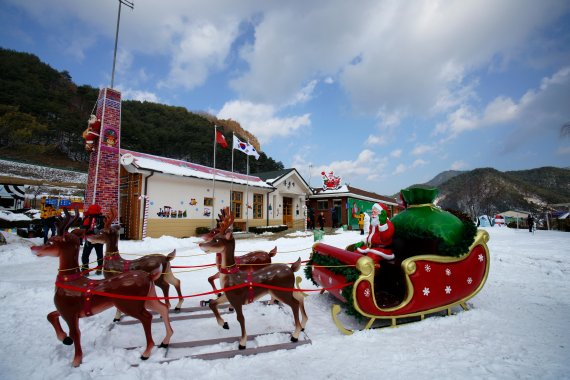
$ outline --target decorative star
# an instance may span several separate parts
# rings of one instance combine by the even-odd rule
[[[366,288],[368,289],[365,289],[364,294],[365,297],[369,298],[371,294],[370,289]]]
[[[445,272],[447,276],[451,276],[451,272],[452,273],[450,269],[448,268],[446,268]]]
[[[452,290],[450,285],[446,286],[445,291],[446,294],[450,294]]]
[[[423,290],[423,294],[424,296],[428,296],[430,293],[430,289],[426,287]]]
[[[426,264],[425,266],[425,270],[426,272],[430,272],[431,270],[431,268],[429,264]]]
[[[472,284],[473,280],[471,277],[468,277],[467,279],[467,283],[470,284]]]
[[[479,254],[478,259],[480,262],[483,262],[484,258],[483,254]]]

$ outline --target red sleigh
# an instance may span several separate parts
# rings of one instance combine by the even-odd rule
[[[431,255],[412,256],[402,261],[380,261],[380,268],[376,268],[372,259],[363,255],[317,242],[313,247],[313,252],[336,259],[346,265],[355,265],[360,273],[352,288],[352,297],[354,309],[368,320],[365,329],[369,329],[376,320],[389,320],[392,326],[396,326],[398,321],[404,318],[417,317],[422,319],[429,314],[445,311],[450,315],[452,307],[461,306],[464,310],[468,309],[466,302],[473,297],[484,287],[489,271],[489,251],[487,245],[489,234],[483,230],[478,230],[475,239],[468,252],[458,257]],[[348,282],[343,275],[334,273],[325,266],[315,264],[312,268],[312,280],[324,288],[330,288],[329,292],[345,304],[347,300],[342,296],[342,289],[330,289]],[[337,317],[341,306],[334,304],[332,310],[332,316],[338,328],[345,334],[353,333],[341,325]]]

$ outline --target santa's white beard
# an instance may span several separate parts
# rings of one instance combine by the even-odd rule
[[[381,224],[379,223],[379,219],[376,215],[376,217],[371,217],[370,222],[370,224],[375,226]]]

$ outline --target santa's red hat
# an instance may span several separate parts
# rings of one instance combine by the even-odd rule
[[[388,208],[384,204],[380,203],[375,203],[372,207],[373,211],[375,208],[379,213],[383,210],[387,212],[388,212]]]

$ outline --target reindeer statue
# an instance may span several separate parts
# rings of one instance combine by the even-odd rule
[[[236,265],[240,270],[247,271],[255,271],[271,263],[271,258],[275,256],[277,252],[277,247],[274,247],[270,252],[260,251],[255,251],[236,257],[235,258]],[[223,209],[217,218],[218,225],[217,227],[201,237],[205,242],[210,241],[219,233],[219,226],[225,215],[225,209]],[[208,277],[208,281],[215,292],[217,289],[214,281],[220,277],[221,257],[221,253],[216,251],[216,266],[218,271],[212,276]]]
[[[176,254],[176,250],[174,250],[166,256],[159,254],[150,254],[134,260],[126,260],[121,257],[118,250],[118,243],[120,235],[120,226],[112,224],[117,215],[116,210],[113,209],[106,215],[104,227],[99,234],[91,235],[85,237],[92,243],[106,244],[106,248],[103,269],[105,279],[113,277],[120,273],[136,270],[140,270],[151,273],[158,268],[162,268],[161,274],[154,282],[156,286],[160,287],[164,295],[167,307],[170,308],[169,295],[169,286],[173,285],[177,292],[179,299],[174,312],[180,312],[182,304],[184,300],[181,290],[180,280],[174,276],[171,270],[170,261],[174,259]],[[113,321],[117,321],[121,318],[118,311]]]
[[[83,355],[80,338],[79,319],[97,314],[113,306],[130,316],[139,320],[143,326],[146,338],[146,347],[141,357],[142,361],[149,358],[154,344],[151,332],[152,315],[147,308],[157,312],[161,315],[166,329],[166,336],[159,347],[167,348],[173,333],[166,305],[158,300],[144,300],[143,297],[156,298],[156,291],[152,281],[157,279],[160,275],[162,268],[158,268],[152,273],[140,271],[132,271],[104,280],[92,280],[84,276],[80,269],[78,260],[79,246],[79,237],[66,231],[77,219],[79,215],[77,208],[73,221],[68,211],[64,208],[65,218],[59,217],[57,224],[57,236],[52,236],[45,245],[31,247],[32,251],[39,257],[48,256],[59,257],[59,273],[56,278],[56,288],[54,298],[56,310],[48,314],[47,318],[54,328],[58,339],[67,345],[75,344],[75,352],[72,364],[75,368],[81,364]],[[59,320],[60,315],[65,320],[69,329],[69,337],[63,330]],[[99,295],[98,292],[111,293],[124,297],[133,297],[136,299],[122,298]],[[82,288],[85,292],[73,289]]]
[[[210,301],[209,306],[213,312],[219,325],[226,329],[230,327],[221,317],[217,308],[218,304],[228,301],[236,311],[237,319],[241,327],[241,337],[239,343],[239,349],[245,349],[247,341],[245,322],[242,307],[267,294],[290,306],[292,310],[295,322],[295,329],[290,340],[296,342],[308,319],[304,307],[304,298],[300,293],[284,290],[279,290],[272,287],[293,289],[295,282],[294,272],[299,271],[301,263],[300,258],[290,267],[284,264],[270,264],[255,271],[244,271],[237,267],[234,255],[235,245],[232,229],[234,218],[227,207],[222,212],[223,219],[217,228],[218,232],[209,240],[199,244],[200,248],[206,252],[214,253],[221,252],[220,277],[221,286],[225,288],[248,283],[255,283],[272,286],[271,289],[263,287],[242,287],[226,291],[222,297]],[[299,308],[303,319],[299,321]]]

